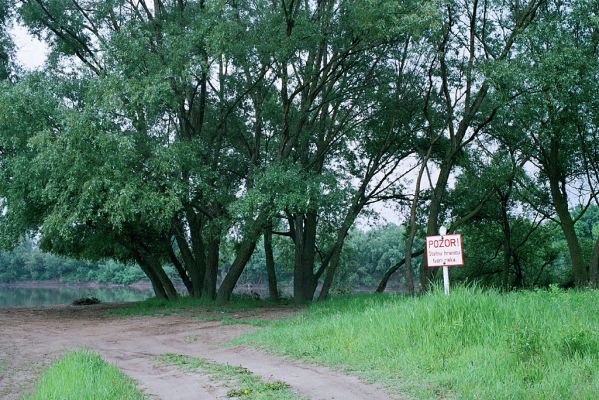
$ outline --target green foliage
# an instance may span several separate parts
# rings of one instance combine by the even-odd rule
[[[521,361],[526,362],[537,356],[542,354],[543,348],[543,344],[541,338],[541,333],[534,327],[529,326],[526,322],[523,321],[516,326],[515,325],[510,342],[510,346],[512,351]]]
[[[540,399],[559,397],[565,399],[594,399],[599,388],[598,365],[599,316],[594,312],[599,296],[598,291],[563,291],[558,289],[502,293],[475,288],[454,287],[448,297],[438,287],[430,293],[414,298],[390,295],[339,297],[327,302],[311,306],[299,315],[276,322],[257,332],[240,339],[245,343],[251,343],[276,352],[348,369],[380,382],[394,391],[406,392],[418,398],[454,397],[466,399],[484,398],[489,399],[521,398]]]
[[[112,365],[107,364],[98,354],[85,350],[67,352],[50,366],[43,374],[39,381],[33,394],[24,396],[23,400],[91,400],[95,399],[116,400],[142,400],[146,397],[137,389],[133,381]]]
[[[540,215],[549,220],[556,209],[565,227],[574,188],[579,192],[597,184],[597,168],[591,168],[597,155],[597,4],[591,0],[535,1],[526,4],[491,1],[464,5],[455,1],[341,0],[279,4],[265,1],[209,2],[157,2],[155,8],[146,9],[143,2],[80,0],[26,1],[12,9],[6,0],[0,0],[0,81],[9,76],[11,47],[4,28],[16,18],[50,47],[51,54],[45,69],[0,83],[0,245],[10,249],[28,235],[38,237],[41,249],[76,258],[141,263],[159,292],[161,269],[177,258],[190,275],[202,280],[211,249],[220,246],[219,279],[229,272],[233,284],[266,226],[273,225],[292,238],[275,238],[276,268],[286,285],[294,272],[306,291],[312,290],[316,272],[331,259],[329,271],[340,271],[334,283],[338,290],[377,283],[385,269],[402,259],[405,232],[389,227],[346,235],[357,219],[369,213],[371,203],[410,199],[411,175],[401,176],[405,164],[428,154],[429,167],[438,163],[448,178],[439,180],[439,190],[424,188],[417,211],[418,223],[430,211],[429,231],[442,222],[461,223],[460,218],[478,208],[476,217],[459,227],[467,237],[467,264],[457,277],[492,285],[531,287],[571,281],[569,266],[585,275],[596,233],[578,224],[579,235],[565,234],[571,254],[566,258],[562,239],[549,222],[536,226]],[[258,249],[240,277],[242,283],[264,281],[264,253]],[[126,282],[139,275],[107,262],[96,279]],[[200,296],[204,282],[193,282],[193,293]],[[344,246],[339,269],[333,253]],[[455,178],[457,185],[447,195],[445,186]],[[420,225],[416,245],[425,232]]]
[[[372,287],[377,285],[384,272],[393,265],[405,255],[405,233],[403,227],[393,224],[388,224],[365,231],[356,229],[351,232],[343,251],[342,262],[336,284],[338,289],[359,287],[363,286]]]

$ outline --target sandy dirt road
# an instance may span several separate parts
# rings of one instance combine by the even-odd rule
[[[324,367],[309,365],[284,357],[273,356],[261,351],[243,346],[228,347],[225,342],[256,328],[246,325],[225,325],[217,321],[204,321],[186,315],[151,317],[119,317],[107,315],[107,309],[113,305],[100,305],[83,307],[63,306],[33,309],[16,308],[12,309],[0,309],[0,399],[15,400],[21,395],[32,388],[42,369],[66,349],[87,348],[97,351],[108,361],[115,364],[137,382],[150,399],[179,400],[204,399],[225,399],[228,388],[200,373],[183,372],[175,367],[163,365],[154,358],[165,353],[177,353],[244,367],[268,380],[282,380],[297,392],[311,399],[376,400],[393,398],[379,388],[365,383],[356,378]],[[252,317],[273,318],[281,315],[281,310],[264,310],[254,311]]]

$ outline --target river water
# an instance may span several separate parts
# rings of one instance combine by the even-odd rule
[[[140,301],[153,296],[153,291],[150,289],[141,289],[126,287],[92,287],[84,285],[51,285],[47,286],[41,285],[22,286],[12,285],[4,286],[0,286],[0,308],[13,307],[28,307],[45,306],[63,304],[70,304],[75,300],[84,297],[95,297],[104,302]]]

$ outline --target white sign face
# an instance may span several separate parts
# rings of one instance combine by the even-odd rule
[[[428,267],[455,266],[459,266],[464,265],[463,258],[462,243],[461,234],[451,234],[453,235],[435,236],[426,236],[426,247],[427,263]]]

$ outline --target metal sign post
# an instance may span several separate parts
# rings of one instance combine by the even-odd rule
[[[444,266],[442,267],[443,271],[444,291],[444,292],[447,296],[449,293],[449,268],[448,266]]]
[[[445,295],[449,295],[449,268],[446,264],[442,266],[443,273],[444,291]],[[443,237],[447,234],[447,230],[445,226],[441,226],[439,230],[439,234],[441,235],[441,239],[443,240]]]

